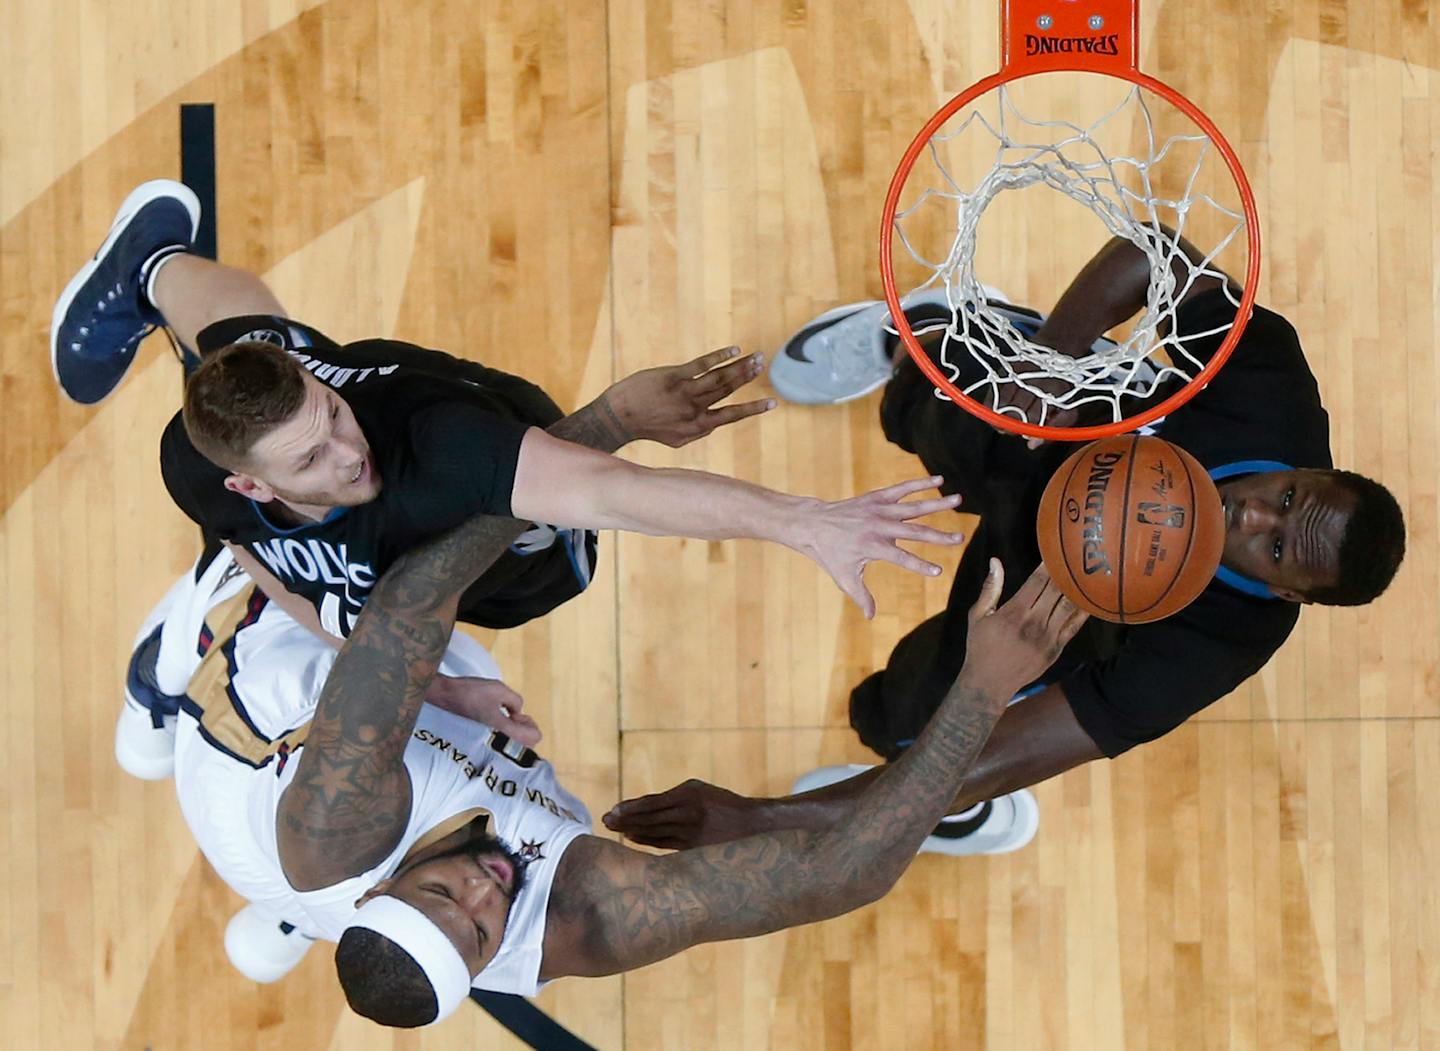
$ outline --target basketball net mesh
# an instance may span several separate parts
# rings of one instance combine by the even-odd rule
[[[1134,84],[1117,105],[1087,127],[1064,120],[1035,120],[1021,113],[1006,85],[1000,85],[993,116],[973,107],[952,117],[930,139],[927,150],[941,185],[924,187],[912,205],[896,213],[894,231],[910,256],[929,274],[910,294],[943,288],[951,319],[914,325],[915,336],[942,330],[940,362],[959,391],[1003,413],[1021,418],[1020,409],[998,403],[1000,391],[1014,384],[1039,399],[1042,427],[1055,412],[1102,405],[1113,422],[1123,418],[1122,398],[1148,398],[1172,381],[1187,382],[1204,367],[1176,338],[1174,320],[1177,304],[1200,276],[1221,278],[1226,297],[1238,308],[1239,298],[1213,262],[1246,227],[1243,212],[1224,206],[1199,187],[1200,172],[1212,156],[1224,166],[1204,133],[1158,136],[1146,94]],[[1098,340],[1087,355],[1075,358],[1032,341],[1014,325],[1010,315],[993,308],[975,271],[977,228],[986,208],[1003,192],[1043,184],[1088,208],[1113,236],[1128,240],[1148,257],[1151,275],[1144,311],[1124,341]],[[948,147],[963,136],[988,133],[995,141],[994,165],[967,190],[944,162]],[[943,259],[926,258],[907,233],[907,221],[936,208],[953,209],[953,239]],[[1162,221],[1184,236],[1192,212],[1202,205],[1220,219],[1209,253],[1196,266],[1161,229]],[[1105,128],[1138,119],[1142,156],[1108,155],[1100,140]],[[957,356],[967,353],[982,367],[980,377],[961,386]],[[1223,334],[1231,324],[1205,331],[1184,333],[1187,340]],[[1181,190],[1164,197],[1156,187],[1161,183]],[[1181,153],[1198,153],[1193,162]]]

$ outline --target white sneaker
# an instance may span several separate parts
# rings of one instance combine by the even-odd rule
[[[136,700],[127,688],[123,706],[115,728],[115,756],[120,767],[127,773],[139,779],[157,781],[173,776],[175,760],[175,716],[163,716],[161,727],[154,727],[150,710]]]
[[[1039,819],[1038,801],[1027,788],[978,805],[967,813],[944,818],[937,826],[935,832],[923,841],[918,853],[937,853],[958,856],[1007,853],[1021,849],[1033,839],[1038,829]],[[862,763],[816,768],[800,776],[792,786],[792,794],[801,794],[846,780],[874,767]]]
[[[791,794],[801,794],[845,780],[874,767],[866,764],[848,764],[817,768],[801,775],[792,785]]]
[[[935,832],[924,840],[919,852],[961,856],[1008,853],[1019,850],[1029,844],[1038,830],[1039,820],[1038,801],[1028,789],[1022,789],[981,804],[971,812],[946,818],[937,825]]]
[[[224,937],[224,946],[230,962],[242,975],[258,983],[276,982],[294,969],[316,941],[300,932],[293,925],[278,921],[271,913],[252,903],[236,913],[227,925]]]
[[[865,301],[838,306],[816,317],[796,332],[772,358],[769,380],[783,399],[798,404],[838,404],[860,398],[883,386],[893,375],[893,363],[886,346],[887,329],[891,322],[885,301]],[[944,286],[924,290],[904,300],[904,308],[913,325],[932,318],[937,321],[950,315]]]

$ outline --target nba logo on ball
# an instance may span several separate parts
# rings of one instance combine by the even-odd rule
[[[1131,434],[1104,439],[1082,447],[1062,464],[1045,488],[1037,518],[1037,539],[1042,556],[1055,584],[1082,608],[1096,616],[1118,623],[1146,623],[1174,614],[1196,599],[1214,576],[1224,545],[1224,520],[1218,492],[1202,466],[1181,448],[1156,437]]]

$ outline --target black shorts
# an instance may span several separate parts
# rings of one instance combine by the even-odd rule
[[[493,629],[512,628],[543,616],[582,593],[588,586],[598,554],[598,534],[586,529],[576,533],[573,543],[561,534],[549,548],[527,554],[510,549],[461,596],[458,619],[465,623]]]

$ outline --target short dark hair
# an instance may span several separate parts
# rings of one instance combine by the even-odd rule
[[[385,1026],[411,1028],[425,1025],[435,1020],[439,1010],[438,999],[432,986],[421,967],[401,946],[375,931],[359,927],[346,929],[338,942],[335,954],[337,975],[350,1007],[359,1015]]]
[[[1406,536],[1403,514],[1397,500],[1384,485],[1355,472],[1336,470],[1329,473],[1340,486],[1354,495],[1356,504],[1340,541],[1338,579],[1334,585],[1317,589],[1306,596],[1317,604],[1344,606],[1362,605],[1371,602],[1386,590],[1396,573],[1405,554]]]
[[[186,382],[182,422],[192,443],[201,454],[219,466],[232,470],[245,466],[255,442],[274,427],[291,418],[304,403],[305,391],[302,366],[285,350],[270,343],[249,341],[233,343],[205,357]]]

